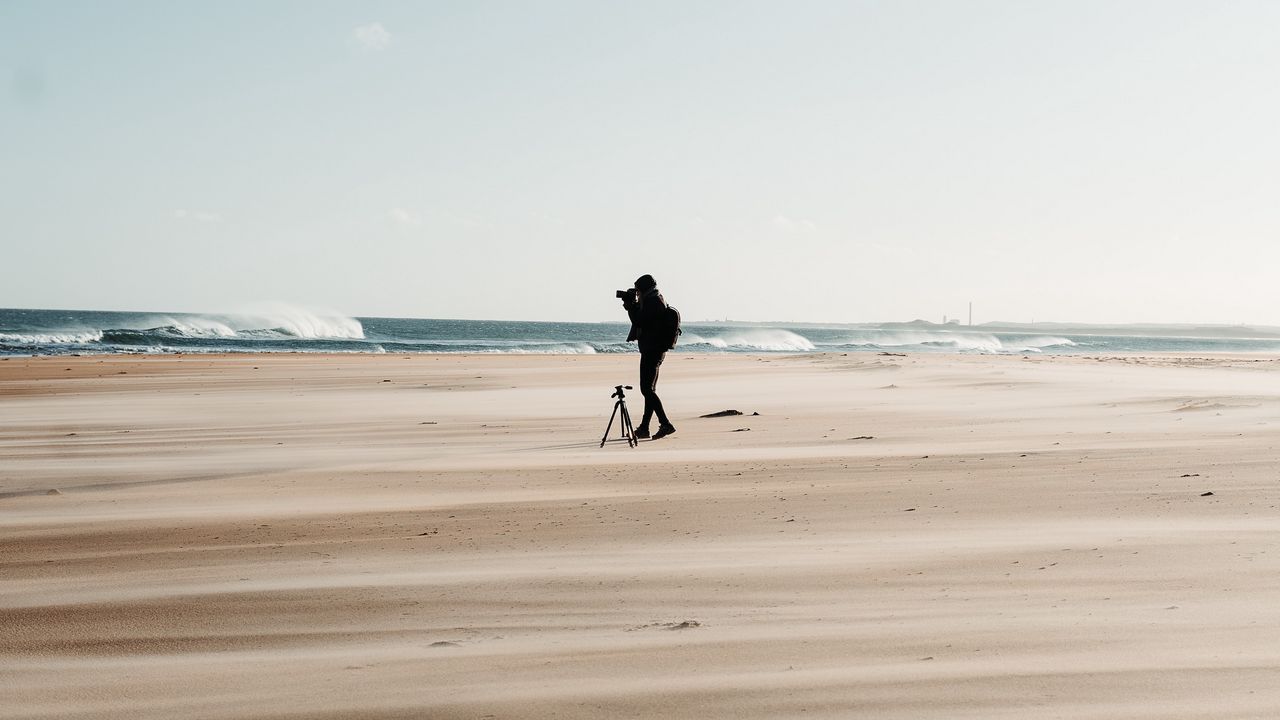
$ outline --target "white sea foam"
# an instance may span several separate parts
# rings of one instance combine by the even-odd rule
[[[790,351],[802,352],[815,350],[815,346],[807,338],[787,330],[771,328],[750,328],[752,329],[731,330],[719,335],[708,337],[695,334],[683,334],[679,341],[679,345],[690,345],[705,344],[716,348],[729,350]]]
[[[364,339],[365,335],[361,323],[354,318],[328,310],[309,309],[278,303],[253,306],[245,312],[221,317],[229,326],[237,331],[258,330],[274,330],[292,337],[308,339]]]
[[[27,345],[58,344],[85,344],[100,341],[103,333],[99,330],[90,330],[88,331],[71,331],[48,333],[23,334],[19,333],[0,333],[0,343]]]
[[[948,349],[964,352],[999,353],[1040,352],[1043,348],[1059,346],[1071,346],[1075,344],[1069,339],[1052,336],[1017,336],[1003,340],[995,335],[987,333],[943,330],[937,331],[884,331],[868,330],[846,338],[841,344],[855,346],[870,346],[899,349],[912,347]]]
[[[941,345],[953,347],[959,350],[998,353],[1040,352],[1048,347],[1075,345],[1070,339],[1048,336],[1023,337],[1017,336],[1003,340],[994,335],[986,334],[956,333],[948,339],[925,344]]]
[[[148,322],[149,327],[163,327],[178,335],[189,337],[217,337],[228,338],[237,336],[237,332],[222,321],[206,316],[193,315],[178,319],[166,316],[154,319]]]
[[[149,315],[133,321],[125,329],[141,331],[150,330],[192,338],[258,338],[265,339],[286,337],[306,339],[361,339],[365,337],[362,325],[356,319],[331,311],[309,309],[277,303],[248,306],[244,311],[226,314],[193,314],[176,317],[168,315]]]
[[[939,347],[948,346],[960,349],[989,350],[1001,349],[1002,345],[998,339],[991,335],[971,333],[959,333],[947,331],[872,331],[861,333],[847,339],[845,344],[856,345],[872,345],[884,347],[931,346]]]
[[[994,352],[999,352],[1006,349],[1000,340],[993,335],[961,333],[940,333],[934,337],[918,344],[929,346],[947,347],[965,351]]]
[[[1026,338],[1018,338],[1018,343],[1028,348],[1040,348],[1062,346],[1075,346],[1076,343],[1066,338],[1051,336],[1038,336]]]
[[[514,354],[528,354],[532,355],[543,354],[595,354],[599,352],[592,345],[585,343],[568,343],[564,344],[540,344],[535,346],[494,348],[480,351],[487,353]]]

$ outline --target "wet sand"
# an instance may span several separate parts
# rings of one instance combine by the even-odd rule
[[[517,718],[686,717],[709,718],[1201,718],[1280,717],[1280,361],[1270,356],[1113,358],[919,355],[711,356],[674,353],[663,367],[661,390],[679,432],[665,440],[599,447],[615,383],[635,383],[636,356],[237,356],[9,358],[0,369],[0,718]],[[699,418],[728,408],[742,416]]]

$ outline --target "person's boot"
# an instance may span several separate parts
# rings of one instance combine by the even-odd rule
[[[650,431],[647,425],[642,425],[634,429],[634,436],[638,439],[646,439],[650,438]]]
[[[652,435],[653,440],[661,439],[676,432],[676,428],[672,425],[668,424],[662,424],[656,434]]]

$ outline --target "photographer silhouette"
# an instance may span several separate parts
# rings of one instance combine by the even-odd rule
[[[641,356],[639,387],[645,401],[642,423],[634,430],[637,438],[650,438],[650,419],[656,414],[659,422],[659,430],[651,436],[655,440],[671,435],[676,429],[670,422],[656,390],[660,367],[667,351],[673,348],[680,333],[678,311],[667,305],[652,276],[646,274],[637,279],[633,289],[616,292],[631,320],[632,325],[627,341],[637,341]]]

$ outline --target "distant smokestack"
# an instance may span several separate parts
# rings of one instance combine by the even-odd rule
[[[968,315],[968,325],[972,327],[972,303],[970,300],[968,310],[969,310]]]

